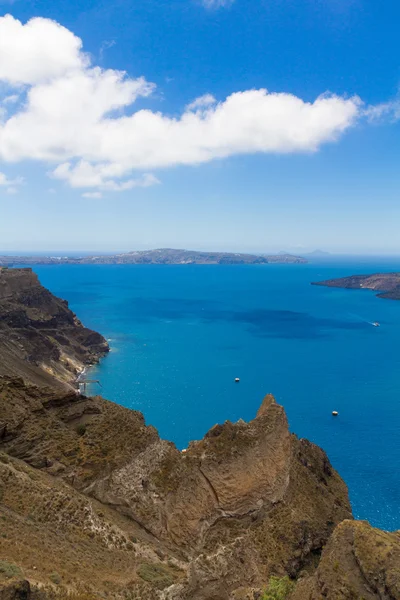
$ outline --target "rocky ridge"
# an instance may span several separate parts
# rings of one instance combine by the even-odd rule
[[[393,273],[380,273],[369,275],[354,275],[347,277],[337,279],[333,279],[320,282],[313,282],[312,285],[316,285],[330,287],[334,287],[348,289],[367,289],[381,292],[376,296],[383,298],[396,300],[400,300],[400,273],[395,272]]]
[[[284,410],[268,395],[254,420],[215,426],[201,441],[194,443],[183,454],[172,444],[160,439],[155,429],[145,425],[142,415],[96,397],[86,398],[73,393],[59,394],[50,389],[28,386],[20,379],[0,377],[0,491],[2,513],[14,524],[5,541],[0,541],[0,560],[13,560],[29,579],[51,582],[48,563],[37,539],[37,530],[51,549],[51,566],[66,584],[69,580],[77,590],[86,584],[92,593],[105,594],[106,583],[97,581],[99,566],[88,550],[95,541],[105,547],[103,560],[112,561],[113,550],[117,550],[127,571],[124,577],[118,568],[114,574],[113,596],[122,598],[127,586],[141,598],[173,598],[177,600],[227,599],[243,586],[262,587],[272,573],[295,577],[303,570],[313,572],[316,560],[336,524],[351,516],[346,487],[320,448],[289,434]],[[171,585],[150,581],[148,594],[142,590],[143,564],[152,571],[173,569],[165,581]],[[73,568],[73,561],[65,563],[73,539],[75,554],[85,573],[93,573],[93,579]],[[23,554],[14,552],[15,535],[29,543]],[[32,565],[32,545],[36,545],[34,574]],[[129,543],[132,535],[135,539],[133,555]]]
[[[36,275],[31,269],[9,269],[0,267],[0,375],[13,375],[23,377],[25,381],[39,385],[50,385],[58,388],[73,383],[81,371],[87,366],[96,362],[108,352],[108,345],[103,336],[85,327],[68,307],[68,303],[54,296],[40,284]]]

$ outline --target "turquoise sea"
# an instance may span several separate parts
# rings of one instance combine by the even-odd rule
[[[333,289],[311,286],[309,282],[358,273],[400,270],[400,259],[365,259],[361,260],[321,262],[305,265],[208,266],[77,266],[61,265],[35,268],[43,284],[56,294],[68,300],[71,307],[86,325],[103,333],[110,340],[111,354],[91,373],[103,386],[91,390],[123,405],[143,412],[147,422],[157,427],[161,435],[183,448],[192,439],[198,439],[218,421],[253,418],[264,395],[270,391],[287,410],[291,431],[322,446],[348,485],[355,516],[382,528],[391,530],[400,528],[400,302],[378,299],[373,292]],[[381,328],[372,327],[371,321],[380,321]],[[339,418],[332,417],[331,410],[339,410]],[[234,377],[240,377],[240,384],[234,384]]]

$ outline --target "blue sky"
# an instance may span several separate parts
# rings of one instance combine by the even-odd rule
[[[189,0],[86,1],[62,3],[17,0],[1,7],[0,30],[0,250],[123,250],[164,246],[251,251],[307,251],[319,247],[335,252],[398,253],[400,169],[400,57],[398,35],[400,2],[368,0],[264,0],[220,2]]]

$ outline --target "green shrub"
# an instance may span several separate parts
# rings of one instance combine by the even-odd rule
[[[10,461],[9,457],[5,454],[1,452],[0,455],[0,461],[6,464],[8,464]]]
[[[50,574],[49,578],[54,584],[59,585],[62,581],[62,577],[56,572],[54,572]]]
[[[336,571],[340,570],[339,569],[339,561],[336,560],[333,565],[333,569]]]
[[[86,425],[84,424],[80,424],[76,427],[76,431],[79,436],[83,436],[86,432]]]
[[[294,589],[295,585],[293,581],[291,581],[288,576],[281,578],[275,577],[271,577],[269,581],[268,586],[262,597],[262,600],[287,600]]]
[[[4,575],[7,578],[21,577],[23,575],[21,569],[17,566],[15,564],[9,563],[5,561],[0,561],[0,574]]]
[[[172,584],[176,583],[177,578],[176,573],[165,565],[153,563],[144,563],[139,566],[137,571],[138,575],[144,580],[160,590],[172,585]]]

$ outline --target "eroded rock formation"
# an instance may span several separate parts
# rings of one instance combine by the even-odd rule
[[[293,595],[291,600],[318,600],[322,598],[329,600],[351,600],[355,599],[374,600],[378,598],[382,600],[395,600],[400,598],[400,532],[390,533],[373,528],[366,522],[353,521],[343,521],[335,530],[324,550],[316,572],[311,576],[300,580]]]
[[[7,466],[8,479],[4,481],[3,497],[10,507],[10,495],[24,498],[19,516],[26,519],[28,507],[31,515],[44,517],[47,525],[67,532],[71,524],[67,515],[74,515],[74,523],[85,531],[89,521],[99,535],[111,528],[95,523],[93,505],[106,507],[115,520],[122,519],[140,532],[155,550],[160,547],[178,557],[184,576],[174,592],[177,598],[214,598],[228,599],[235,589],[244,585],[262,586],[272,573],[289,574],[294,578],[302,570],[312,568],[335,525],[351,515],[346,486],[330,465],[325,453],[317,447],[290,434],[284,410],[270,395],[266,397],[255,419],[250,422],[226,423],[214,427],[201,441],[191,444],[186,453],[179,452],[173,444],[160,439],[154,428],[146,426],[142,415],[96,397],[88,398],[71,393],[59,394],[50,389],[28,386],[20,379],[0,378],[0,449],[16,463],[41,474],[33,483],[12,477]],[[37,480],[49,487],[47,494],[35,490]],[[122,530],[122,537],[128,540],[130,535]]]

